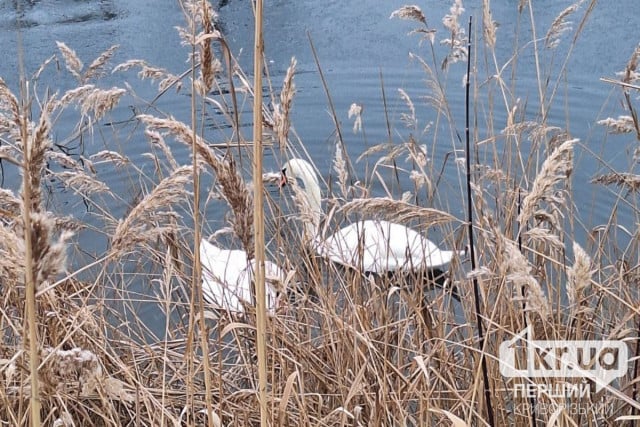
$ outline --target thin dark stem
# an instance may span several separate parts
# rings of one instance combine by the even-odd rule
[[[468,42],[467,73],[465,101],[466,115],[465,133],[466,145],[466,172],[467,194],[467,218],[471,264],[472,270],[476,269],[473,226],[473,208],[471,192],[471,177],[470,134],[470,82],[471,54],[472,16],[469,17]],[[480,353],[483,378],[483,383],[486,406],[487,411],[488,423],[491,427],[495,425],[491,399],[491,393],[487,363],[484,356],[485,346],[485,338],[484,329],[482,321],[481,310],[479,285],[475,274],[473,280],[474,299],[475,305],[476,320],[478,331]]]

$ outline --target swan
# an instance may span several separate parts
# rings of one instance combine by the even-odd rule
[[[251,283],[253,279],[253,273],[255,266],[255,260],[248,261],[246,252],[242,250],[230,250],[222,249],[203,238],[200,243],[200,256],[202,268],[202,290],[204,299],[211,304],[220,309],[233,313],[244,313],[244,306],[251,303]],[[265,284],[267,309],[270,314],[274,314],[281,305],[284,292],[285,274],[275,263],[265,260]]]
[[[282,168],[281,187],[287,184],[289,180],[300,179],[303,183],[306,202],[313,218],[305,223],[306,234],[317,254],[339,264],[365,272],[379,274],[397,272],[409,272],[423,270],[436,270],[449,264],[455,255],[464,255],[465,251],[455,251],[443,250],[416,231],[403,225],[382,220],[361,220],[344,227],[325,239],[319,238],[319,227],[321,212],[321,198],[317,175],[310,163],[303,159],[295,158],[288,161]]]

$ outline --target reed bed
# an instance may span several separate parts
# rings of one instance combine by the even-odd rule
[[[265,255],[288,272],[287,308],[267,318],[266,330],[257,327],[255,309],[238,316],[218,312],[202,300],[194,268],[197,235],[254,254],[253,150],[239,123],[250,116],[240,106],[253,104],[252,82],[235,61],[216,25],[216,12],[207,2],[184,0],[185,26],[180,32],[192,63],[190,69],[171,72],[138,59],[112,65],[115,46],[95,58],[78,58],[72,47],[59,41],[56,58],[77,81],[77,87],[61,93],[38,88],[37,77],[18,95],[0,80],[0,157],[5,173],[20,173],[21,188],[0,188],[0,418],[5,425],[100,426],[257,426],[261,418],[258,389],[257,333],[265,333],[267,373],[267,419],[271,425],[355,426],[496,425],[631,425],[640,415],[637,390],[640,322],[637,286],[640,276],[637,150],[640,131],[636,112],[640,48],[631,54],[626,68],[608,80],[622,101],[619,116],[598,121],[612,133],[627,135],[633,160],[628,170],[614,170],[571,133],[568,124],[551,122],[549,113],[565,85],[558,46],[569,56],[596,3],[582,0],[563,9],[544,36],[526,44],[537,64],[538,90],[536,102],[522,103],[515,84],[518,52],[505,64],[497,60],[502,38],[488,0],[484,0],[475,43],[468,49],[463,1],[455,0],[439,26],[416,5],[389,12],[392,19],[406,19],[417,42],[413,57],[423,70],[436,127],[420,129],[413,95],[400,88],[398,98],[407,108],[393,128],[404,129],[352,160],[342,140],[337,139],[331,179],[323,184],[322,230],[334,230],[357,218],[381,218],[412,226],[447,248],[463,249],[468,243],[467,224],[438,189],[454,188],[464,206],[464,157],[457,150],[449,160],[459,169],[460,182],[445,182],[434,149],[444,139],[462,147],[448,93],[461,89],[450,81],[454,69],[471,58],[473,72],[464,78],[471,86],[472,123],[485,123],[486,134],[472,128],[472,180],[476,265],[473,271],[466,256],[455,257],[439,287],[426,272],[378,277],[334,265],[313,255],[304,236],[315,216],[294,192],[278,189],[279,174],[265,172]],[[527,328],[536,340],[622,340],[629,349],[630,369],[598,394],[593,386],[587,396],[513,393],[518,384],[565,387],[577,381],[565,378],[506,378],[500,373],[499,345]],[[295,108],[295,58],[263,109],[264,141],[279,165],[294,157],[309,158],[289,113]],[[111,121],[111,112],[131,90],[127,78],[151,79],[157,84],[158,98],[176,90],[189,92],[194,120],[189,124],[153,107],[139,113],[127,125],[138,130],[124,140]],[[594,175],[592,185],[614,200],[607,224],[585,223],[574,198],[572,177],[577,152],[595,156],[605,172]],[[87,146],[78,152],[53,143],[52,132],[62,114],[77,114],[78,125],[66,141],[70,144],[85,134],[101,139],[102,150]],[[354,132],[366,131],[363,108],[355,103],[349,112],[332,112],[352,122]],[[82,206],[89,215],[72,215],[57,202],[53,186],[62,186],[73,206]],[[536,11],[531,1],[514,4],[518,19],[535,27]],[[101,77],[108,73],[124,76],[121,87],[104,88]],[[142,153],[137,159],[127,158],[120,144],[136,142]],[[105,176],[120,176],[130,194],[117,193]],[[215,111],[218,122],[207,128],[202,125],[206,113]],[[473,301],[473,278],[479,284],[479,314]],[[482,381],[481,360],[486,364],[489,383]],[[448,47],[445,57],[438,56],[438,42]],[[477,318],[483,322],[483,337],[478,336]],[[356,180],[354,166],[367,176]]]

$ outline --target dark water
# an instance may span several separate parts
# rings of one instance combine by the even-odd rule
[[[407,110],[396,89],[402,88],[414,99],[420,128],[437,119],[434,111],[423,99],[429,93],[421,67],[408,59],[410,51],[423,56],[430,62],[427,44],[420,45],[416,36],[406,36],[415,24],[388,17],[406,2],[396,1],[331,0],[327,1],[276,0],[265,2],[265,35],[266,55],[274,84],[278,87],[293,55],[298,59],[297,89],[292,118],[293,126],[321,170],[328,177],[335,146],[334,125],[310,46],[310,38],[315,46],[342,129],[347,148],[354,161],[366,147],[388,140],[382,95],[384,88],[394,141],[410,135],[398,120]],[[13,90],[18,88],[18,40],[21,36],[27,76],[35,72],[41,63],[56,52],[56,40],[71,46],[86,65],[111,45],[120,44],[113,64],[136,58],[178,74],[186,70],[187,49],[181,45],[174,27],[185,24],[181,10],[175,0],[105,0],[99,1],[0,1],[0,40],[4,54],[0,66],[0,75]],[[548,120],[550,125],[564,127],[568,121],[571,133],[598,156],[578,150],[573,184],[576,209],[586,229],[607,222],[616,195],[587,183],[597,173],[610,172],[596,157],[620,171],[628,171],[631,160],[627,148],[632,142],[631,136],[607,136],[596,120],[621,114],[619,93],[598,79],[622,70],[639,40],[634,35],[640,23],[640,3],[636,0],[598,3],[574,47]],[[144,107],[140,100],[155,97],[155,85],[135,79],[135,72],[106,75],[103,87],[131,84],[138,97],[126,96],[107,119],[126,125],[101,127],[99,135],[87,136],[83,146],[86,155],[105,148],[124,151],[142,170],[152,173],[153,165],[141,155],[149,149],[142,136],[132,137],[133,125],[125,122]],[[515,1],[493,2],[493,19],[499,22],[497,60],[501,64],[508,60],[516,42],[520,47],[514,96],[526,102],[534,120],[539,100],[532,45],[526,43],[534,37],[527,13],[518,16]],[[219,10],[221,26],[232,49],[247,72],[252,71],[253,21],[250,1],[230,0]],[[100,175],[118,195],[111,201],[115,218],[124,215],[128,204],[135,196],[137,183],[113,168],[103,168]],[[459,133],[464,131],[464,90],[461,83],[466,67],[465,63],[452,64],[446,78],[447,96]],[[448,189],[457,187],[461,171],[451,159],[444,166],[443,188],[439,188],[438,204],[458,217],[463,218],[459,193]],[[570,3],[553,0],[534,1],[537,38],[543,37],[554,18]],[[447,37],[440,20],[449,10],[450,1],[430,0],[418,3],[425,12],[430,27],[438,29],[437,40]],[[463,147],[446,127],[439,128],[432,160],[439,171],[447,153]],[[156,107],[188,122],[190,104],[188,96],[170,93],[159,100]],[[38,87],[61,91],[76,86],[73,77],[53,66],[42,75]],[[78,115],[63,115],[55,125],[54,141],[65,141],[72,134]],[[364,105],[364,134],[353,134],[347,111],[353,101]],[[90,222],[82,205],[62,196],[58,208]],[[551,66],[562,67],[573,32],[565,33]],[[633,217],[629,208],[621,205],[618,221],[633,231]],[[499,102],[493,117],[495,129],[503,129],[507,115]],[[471,12],[479,25],[481,15],[474,2],[466,1],[463,26]],[[2,177],[6,186],[18,188],[18,176],[8,167]],[[87,251],[100,253],[101,245],[85,238]],[[176,152],[181,162],[188,163],[187,149]],[[421,137],[431,148],[434,131]],[[576,28],[585,6],[571,19]],[[267,164],[275,169],[280,160],[268,157]],[[486,133],[486,122],[478,123],[480,137]],[[436,54],[443,58],[447,48],[437,45]],[[363,178],[364,165],[356,164],[358,178]],[[579,227],[577,236],[584,239],[587,231]],[[487,77],[485,69],[479,71],[481,81]],[[251,135],[247,126],[245,136]]]

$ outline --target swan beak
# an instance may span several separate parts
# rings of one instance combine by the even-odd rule
[[[281,176],[279,184],[280,189],[281,188],[287,185],[288,182],[286,174],[286,169],[283,169],[281,172]]]

